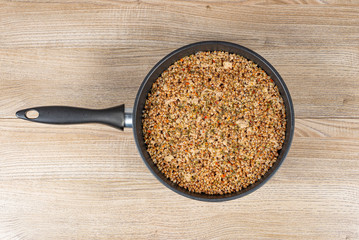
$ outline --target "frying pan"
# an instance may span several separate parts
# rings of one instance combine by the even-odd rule
[[[31,121],[52,124],[100,123],[114,127],[121,130],[125,127],[132,127],[136,144],[140,154],[144,162],[157,179],[169,188],[177,193],[189,198],[204,201],[221,201],[235,199],[246,195],[256,190],[264,184],[278,169],[284,160],[290,148],[294,132],[294,110],[290,94],[282,78],[272,65],[259,55],[251,50],[239,45],[233,43],[218,41],[206,41],[191,44],[178,49],[169,54],[157,63],[146,76],[139,89],[136,97],[133,109],[127,109],[122,105],[106,109],[89,109],[60,106],[51,106],[30,108],[18,111],[15,115],[19,118]],[[254,62],[266,72],[275,82],[284,101],[286,113],[286,129],[285,140],[276,162],[272,166],[260,180],[239,191],[227,194],[219,195],[213,195],[191,192],[179,186],[168,179],[155,165],[147,151],[142,131],[142,114],[147,96],[154,82],[161,74],[165,70],[176,61],[184,57],[200,51],[224,51],[240,55]],[[26,114],[30,111],[36,111],[39,115],[33,118]]]

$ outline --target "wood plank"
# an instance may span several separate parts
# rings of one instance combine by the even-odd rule
[[[359,1],[357,0],[298,0],[228,0],[224,1],[212,0],[197,0],[192,2],[214,3],[218,3],[218,2],[227,4],[228,3],[240,5],[326,5],[343,6],[358,5]],[[109,1],[111,0],[105,1],[93,1],[89,2],[88,0],[76,0],[76,2],[69,0],[64,0],[60,3],[66,4],[81,3],[85,3],[89,4],[89,3],[102,5],[105,4],[112,4],[114,5],[128,3],[128,2],[133,3],[164,3],[160,0],[140,0],[142,1],[134,0],[125,0]],[[175,1],[167,1],[173,4],[177,4],[173,2],[176,2],[181,4],[185,4],[187,2],[184,0]],[[44,3],[40,0],[32,0],[26,2],[35,3]],[[55,2],[51,4],[59,3]]]
[[[275,5],[248,6],[229,2],[221,3],[215,2],[210,5],[202,2],[183,1],[181,2],[119,2],[115,5],[111,4],[93,2],[89,3],[74,2],[62,4],[31,3],[9,3],[3,4],[0,13],[2,24],[1,29],[3,34],[0,40],[1,48],[78,47],[117,48],[122,46],[143,47],[164,46],[173,47],[196,41],[216,39],[235,41],[240,41],[250,48],[285,46],[298,47],[302,46],[319,47],[336,47],[341,46],[357,48],[358,30],[358,15],[359,9],[348,6],[338,6],[329,8],[325,5],[284,5],[279,8]]]
[[[123,239],[137,239],[222,238],[231,239],[239,237],[250,238],[295,239],[299,236],[303,238],[328,239],[356,239],[359,235],[359,204],[357,200],[359,195],[359,138],[356,133],[359,128],[359,119],[324,119],[301,119],[297,121],[294,140],[291,151],[280,169],[272,179],[259,190],[241,199],[216,204],[196,201],[185,198],[174,193],[158,182],[147,169],[138,155],[131,131],[120,132],[109,127],[94,124],[66,126],[56,126],[39,124],[12,119],[2,119],[0,123],[0,151],[2,158],[0,165],[0,212],[0,235],[9,238],[40,239],[53,238],[67,239],[73,237],[85,239],[112,239],[117,237]]]
[[[1,222],[7,225],[2,224],[0,232],[4,239],[18,238],[27,239],[68,239],[74,237],[78,239],[112,239],[116,238],[127,239],[223,239],[236,239],[240,236],[249,239],[357,239],[358,233],[356,196],[357,189],[339,184],[313,187],[306,185],[286,184],[266,186],[259,192],[233,202],[217,203],[196,202],[156,190],[127,191],[116,184],[102,184],[97,182],[35,181],[20,181],[13,187],[15,182],[7,183],[1,183],[2,195],[1,203],[9,207],[2,209]],[[293,196],[289,199],[285,199],[289,195]],[[296,192],[289,190],[295,188]]]
[[[343,139],[347,140],[352,139],[359,139],[359,127],[357,119],[328,119],[296,119],[295,126],[296,124],[295,133],[295,137],[321,138],[326,139],[326,138]]]
[[[104,108],[124,103],[129,107],[132,107],[140,84],[149,71],[161,58],[174,49],[160,48],[149,51],[144,51],[130,48],[120,49],[62,49],[44,48],[35,50],[27,49],[0,49],[0,60],[2,64],[2,74],[0,78],[0,106],[0,118],[14,118],[16,110],[43,105],[64,105],[97,108]],[[297,118],[320,117],[359,117],[359,99],[359,77],[357,65],[359,65],[359,50],[349,48],[336,50],[324,49],[311,50],[267,49],[258,51],[264,56],[276,67],[287,84],[294,102],[295,114]]]

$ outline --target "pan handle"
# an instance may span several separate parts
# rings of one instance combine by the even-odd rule
[[[127,124],[125,124],[125,109],[124,105],[114,107],[105,109],[91,109],[81,108],[62,106],[47,106],[30,108],[21,110],[16,113],[17,117],[22,119],[31,121],[35,122],[53,124],[69,124],[92,123],[99,123],[108,125],[118,129],[123,130],[125,126],[128,127],[132,127],[132,117],[130,113],[126,113],[126,120]]]

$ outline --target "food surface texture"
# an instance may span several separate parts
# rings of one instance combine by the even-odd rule
[[[235,192],[247,187],[260,179],[271,167],[277,159],[279,151],[284,143],[286,127],[286,116],[284,103],[277,87],[269,75],[253,62],[241,56],[221,51],[201,52],[180,59],[163,72],[154,83],[146,101],[143,113],[143,133],[148,152],[155,164],[171,181],[192,192],[211,194],[225,194]]]

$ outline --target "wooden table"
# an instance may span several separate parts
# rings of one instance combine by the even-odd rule
[[[255,239],[359,239],[359,1],[318,0],[192,1],[159,1],[66,0],[57,2],[47,1],[0,1],[0,235],[0,239]],[[260,189],[246,197],[226,202],[214,203],[196,201],[180,196],[159,183],[146,167],[139,155],[130,128],[122,132],[109,127],[95,124],[64,126],[43,125],[15,119],[15,111],[24,108],[45,105],[64,105],[94,108],[104,108],[124,103],[131,108],[140,84],[153,65],[168,53],[186,44],[203,40],[222,40],[241,44],[259,53],[275,66],[285,80],[293,98],[296,118],[295,137],[287,159],[272,179]]]

